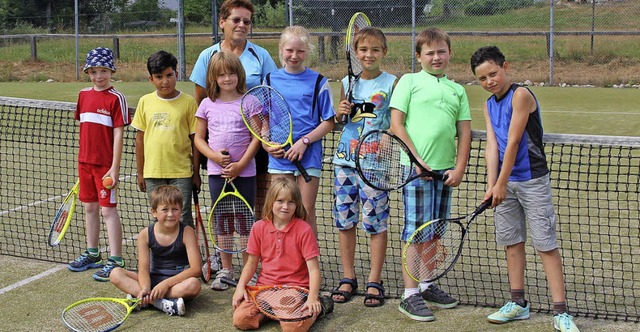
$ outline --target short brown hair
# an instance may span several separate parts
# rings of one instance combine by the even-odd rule
[[[244,94],[246,90],[246,75],[242,64],[239,58],[232,51],[221,51],[212,56],[209,62],[206,79],[206,88],[207,96],[214,102],[219,95],[220,90],[217,84],[217,78],[224,74],[237,74],[238,78],[238,82],[235,90],[240,94]]]
[[[250,0],[225,0],[220,9],[219,17],[223,19],[227,19],[231,14],[231,10],[235,8],[245,8],[250,11],[253,17],[255,9],[253,5]]]
[[[442,41],[446,42],[450,52],[451,50],[451,43],[449,35],[444,31],[437,28],[428,28],[419,33],[416,39],[415,50],[417,54],[421,54],[422,46],[425,44],[430,45],[433,43],[438,43]]]
[[[183,196],[181,192],[177,187],[170,185],[162,185],[157,187],[152,191],[150,195],[150,199],[151,207],[152,211],[156,211],[159,205],[163,204],[168,205],[178,205],[183,209]]]
[[[387,49],[387,42],[386,37],[383,32],[379,29],[371,27],[365,27],[359,31],[354,35],[353,46],[354,51],[360,42],[366,40],[378,40],[382,43],[385,50]]]
[[[264,220],[273,220],[273,206],[280,195],[288,195],[295,202],[296,206],[294,214],[295,217],[305,220],[307,217],[307,212],[302,202],[302,197],[298,186],[294,180],[284,177],[277,178],[272,181],[266,196],[262,214]]]

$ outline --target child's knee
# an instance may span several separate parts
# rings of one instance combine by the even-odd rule
[[[244,311],[240,312],[236,310],[233,315],[233,324],[237,329],[244,330],[254,330],[259,328],[259,320],[257,316],[253,315],[249,312]]]

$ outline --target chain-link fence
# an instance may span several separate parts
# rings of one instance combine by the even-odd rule
[[[604,86],[626,83],[633,84],[640,81],[640,28],[640,0],[549,1],[533,0],[413,0],[409,1],[365,0],[254,0],[256,11],[250,39],[271,51],[272,57],[277,58],[277,40],[282,27],[292,24],[305,26],[317,37],[315,55],[307,64],[332,79],[341,79],[346,73],[344,62],[344,32],[351,15],[360,10],[370,17],[373,25],[379,27],[387,34],[390,49],[383,69],[398,76],[419,69],[414,59],[413,37],[426,27],[436,26],[450,33],[454,55],[448,75],[461,83],[474,80],[468,65],[469,56],[479,47],[491,44],[499,46],[512,64],[512,74],[515,80],[561,84],[590,84]],[[78,58],[81,63],[85,53],[97,44],[115,47],[124,68],[131,67],[136,74],[128,70],[119,78],[126,80],[145,75],[143,65],[147,56],[161,48],[177,54],[185,66],[181,72],[185,80],[199,52],[221,37],[217,22],[217,10],[223,0],[184,1],[178,0],[99,1],[95,0],[78,1],[77,16],[73,7],[57,2],[33,0],[42,5],[20,15],[8,17],[9,12],[0,1],[0,60],[4,70],[0,70],[0,80],[20,80],[8,65],[16,60],[35,59],[51,63],[51,71],[74,59],[72,53],[74,37],[78,40]],[[45,78],[43,73],[29,73],[31,81]],[[180,36],[184,35],[184,46],[180,44]],[[183,22],[185,29],[176,29]]]

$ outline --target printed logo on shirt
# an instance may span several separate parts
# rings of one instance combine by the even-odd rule
[[[157,113],[153,114],[152,119],[155,128],[161,130],[170,130],[174,129],[174,125],[171,124],[170,119],[169,113]]]
[[[98,109],[97,108],[96,113],[98,113],[106,115],[110,115],[110,112],[108,110],[104,109]]]

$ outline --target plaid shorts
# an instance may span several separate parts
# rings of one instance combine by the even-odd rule
[[[422,178],[417,178],[403,187],[403,194],[405,221],[401,239],[406,242],[413,232],[423,224],[431,220],[439,218],[444,219],[449,218],[450,214],[450,207],[452,191],[452,187],[445,186],[443,181],[433,180],[426,180]],[[407,166],[403,168],[403,173],[408,179],[407,172],[415,173],[415,168]],[[437,173],[442,174],[446,171],[435,171]]]
[[[387,220],[389,216],[389,201],[387,192],[368,187],[361,179],[354,168],[346,166],[336,165],[334,168],[334,189],[335,203],[333,209],[336,226],[339,230],[347,230],[353,228],[358,222],[360,214],[362,217],[362,227],[368,234],[378,234],[387,231]]]

